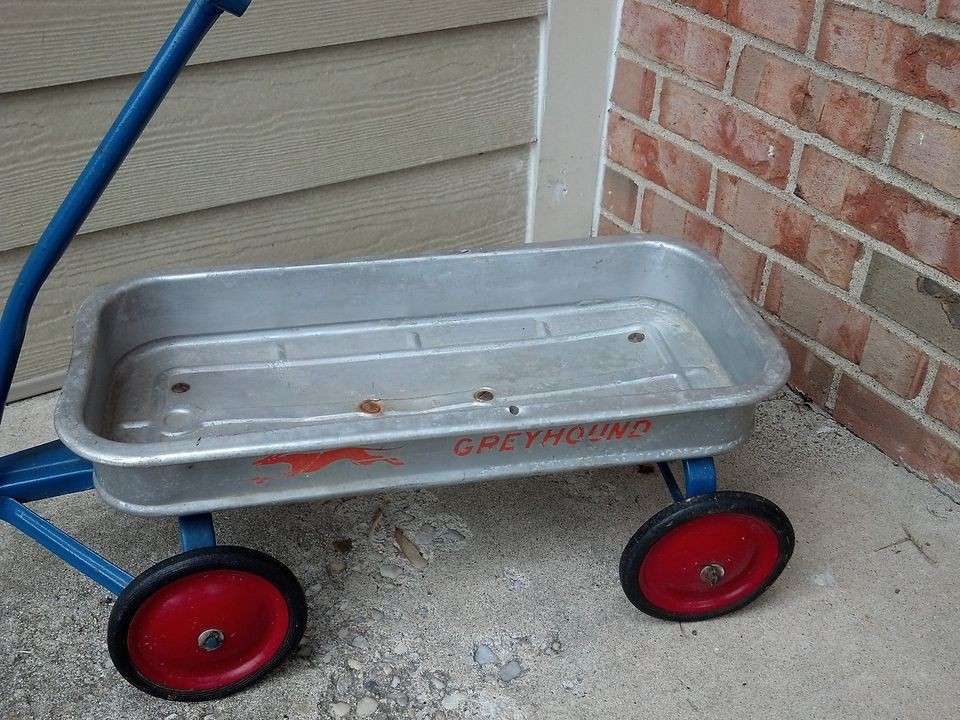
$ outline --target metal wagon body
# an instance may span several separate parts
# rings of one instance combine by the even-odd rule
[[[789,370],[786,354],[719,262],[695,247],[662,238],[634,236],[431,256],[143,276],[97,291],[83,304],[77,317],[73,358],[55,415],[59,441],[0,459],[0,516],[118,595],[108,629],[108,646],[120,674],[148,693],[179,700],[219,698],[253,683],[296,648],[305,626],[306,599],[293,574],[276,560],[250,549],[216,546],[211,513],[226,509],[553,472],[575,468],[657,462],[675,502],[645,523],[625,547],[619,568],[624,591],[637,608],[660,618],[690,620],[722,615],[749,603],[776,579],[793,551],[793,531],[779,507],[753,494],[717,492],[713,456],[737,448],[751,433],[755,405],[782,387]],[[223,10],[241,15],[249,0],[192,0],[177,26],[31,255],[7,303],[0,328],[0,388],[6,398],[35,295],[197,44]],[[93,487],[107,502],[128,513],[179,516],[183,553],[132,577],[30,511],[23,503]],[[686,492],[682,492],[666,461],[683,460]]]

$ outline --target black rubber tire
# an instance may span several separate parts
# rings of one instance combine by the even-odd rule
[[[695,496],[667,507],[649,519],[633,536],[623,550],[619,567],[621,586],[631,603],[646,614],[665,620],[686,622],[704,620],[725,615],[746,606],[762,594],[780,575],[792,555],[795,543],[794,530],[787,516],[775,503],[753,493],[726,491]],[[644,559],[657,542],[668,532],[685,523],[706,515],[729,512],[750,515],[764,522],[775,532],[779,543],[779,550],[775,566],[756,590],[739,601],[709,612],[683,613],[669,611],[651,601],[644,593],[640,585],[639,574]]]
[[[119,673],[134,686],[147,693],[167,700],[191,702],[213,700],[228,696],[258,681],[297,649],[306,627],[307,613],[306,599],[301,585],[292,572],[283,564],[267,554],[247,548],[232,546],[214,546],[181,553],[158,563],[138,575],[116,599],[108,622],[107,641],[110,656]],[[196,691],[185,691],[166,688],[147,679],[135,667],[128,648],[128,635],[132,621],[142,604],[155,593],[176,580],[195,574],[214,570],[237,570],[256,575],[270,582],[282,595],[289,613],[289,624],[281,645],[267,663],[248,676],[225,686]]]

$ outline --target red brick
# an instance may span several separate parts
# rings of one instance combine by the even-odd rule
[[[928,414],[939,420],[955,431],[960,432],[960,370],[945,364],[940,364],[926,408]]]
[[[804,48],[809,34],[814,6],[814,0],[778,0],[774,3],[770,0],[677,0],[678,4],[686,5],[729,23],[746,31],[798,49]]]
[[[718,87],[722,87],[729,59],[730,37],[726,34],[690,23],[676,16],[653,7],[631,0],[626,0],[622,15],[620,41],[644,56],[660,61],[693,77]]]
[[[779,265],[774,265],[771,275],[764,305],[766,309],[780,317],[784,322],[851,361],[860,363],[870,324],[870,318],[844,301],[817,287]]]
[[[766,265],[766,256],[751,249],[735,238],[725,233],[723,236],[716,254],[718,258],[746,295],[756,302],[759,298],[762,284],[763,273]]]
[[[927,183],[954,196],[960,196],[960,130],[912,113],[905,113],[901,122],[891,161],[893,165]]]
[[[821,358],[804,345],[793,338],[776,325],[769,326],[778,337],[790,359],[791,371],[788,383],[796,391],[818,405],[825,406],[834,374],[834,367],[825,360]]]
[[[773,184],[779,187],[785,187],[794,142],[790,138],[720,101],[668,80],[664,82],[661,98],[660,122],[665,128],[696,142]]]
[[[808,145],[803,152],[796,194],[815,207],[955,278],[960,279],[960,218],[939,209],[900,189],[887,184]]]
[[[849,286],[854,265],[860,253],[859,243],[815,224],[809,215],[790,203],[785,202],[750,183],[721,172],[718,178],[715,214],[736,229],[755,240],[806,266],[834,284],[845,288]]]
[[[617,58],[616,67],[611,97],[613,102],[625,110],[645,118],[649,118],[652,108],[656,82],[656,77],[654,73],[624,58]]]
[[[709,188],[711,168],[710,164],[687,151],[667,141],[650,136],[634,126],[621,116],[611,112],[608,127],[608,155],[613,161],[630,169],[657,184],[669,190],[698,207],[705,208]]]
[[[851,151],[876,159],[881,157],[891,107],[876,98],[839,83],[822,79],[811,74],[809,70],[789,61],[748,46],[743,52],[738,66],[733,90],[735,96],[771,114],[788,121],[805,130],[817,132]]]
[[[909,344],[874,321],[869,331],[860,366],[863,371],[897,394],[907,399],[914,399],[919,393],[925,378],[928,366],[928,357],[919,349]]]
[[[929,100],[952,109],[960,108],[960,42],[933,35],[918,35],[916,31],[869,12],[831,2],[826,6],[817,54],[818,59],[860,74],[921,99]]]
[[[811,230],[804,259],[803,264],[833,284],[845,289],[849,288],[854,266],[862,254],[862,247],[858,241],[835,232],[823,225],[815,224]]]
[[[644,194],[641,216],[640,227],[645,232],[686,240],[703,248],[714,255],[718,254],[722,232],[720,228],[699,217],[651,190],[647,190]]]
[[[866,74],[868,66],[868,57],[873,47],[875,24],[887,22],[878,16],[863,10],[831,2],[826,5],[820,31],[816,58],[859,74]]]
[[[622,235],[627,233],[614,223],[605,217],[601,216],[598,221],[597,236]]]
[[[960,0],[940,0],[938,12],[938,17],[960,22]]]
[[[605,168],[601,201],[602,208],[623,220],[629,225],[633,223],[637,204],[638,188],[633,180],[609,168]]]
[[[837,419],[859,436],[880,448],[883,452],[929,478],[945,477],[960,481],[960,449],[944,438],[930,431],[905,412],[861,385],[848,375],[841,379],[834,415]]]

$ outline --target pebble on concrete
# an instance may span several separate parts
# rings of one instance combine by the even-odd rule
[[[368,696],[361,699],[358,703],[356,709],[356,713],[358,717],[367,717],[374,714],[377,710],[379,706],[378,702],[373,698]]]
[[[476,649],[474,656],[474,661],[479,665],[483,666],[497,663],[499,658],[497,656],[487,645],[481,644]]]
[[[517,678],[521,675],[522,670],[519,662],[515,660],[512,660],[505,665],[504,665],[500,672],[500,679],[505,682],[509,682]]]

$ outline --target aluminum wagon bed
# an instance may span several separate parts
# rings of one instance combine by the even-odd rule
[[[732,450],[752,432],[753,406],[783,385],[788,365],[777,342],[716,260],[696,248],[663,239],[631,239],[308,266],[213,271],[143,277],[99,291],[82,306],[77,320],[75,350],[56,416],[57,431],[70,449],[93,463],[97,488],[107,501],[131,513],[182,515],[238,507],[608,465],[708,456]]]
[[[140,277],[97,291],[83,304],[76,321],[74,352],[54,420],[61,440],[0,458],[0,517],[116,595],[107,628],[107,646],[118,673],[143,692],[174,700],[201,701],[224,697],[256,682],[296,650],[306,627],[308,599],[293,572],[266,552],[216,543],[213,511],[605,466],[656,462],[673,501],[644,523],[629,539],[620,557],[619,576],[627,599],[650,617],[688,622],[721,616],[750,604],[776,580],[794,551],[794,533],[787,516],[773,502],[752,493],[718,490],[713,456],[733,450],[751,434],[755,404],[778,390],[790,370],[784,350],[719,262],[694,246],[658,237],[626,237],[417,257],[352,261],[293,267],[207,270]],[[241,16],[251,0],[189,0],[182,16],[29,255],[0,316],[0,400],[6,401],[36,295],[199,43],[223,12]],[[36,500],[94,489],[107,501],[127,513],[177,516],[182,551],[132,576],[28,508]],[[668,462],[682,464],[682,485]]]

